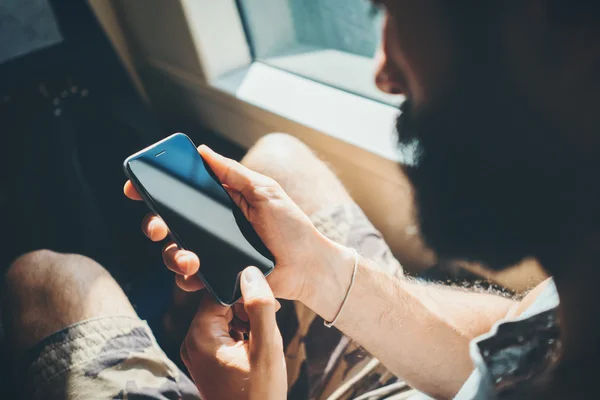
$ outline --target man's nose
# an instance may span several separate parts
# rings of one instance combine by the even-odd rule
[[[376,55],[377,67],[375,75],[375,82],[377,87],[382,91],[386,93],[396,95],[403,94],[405,90],[401,82],[399,75],[390,63],[384,50],[380,49]]]

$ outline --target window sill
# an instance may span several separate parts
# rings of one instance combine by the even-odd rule
[[[373,77],[377,64],[375,59],[357,55],[333,49],[303,44],[296,44],[289,47],[285,53],[259,60],[271,66],[300,75],[314,81],[321,82],[334,88],[338,88],[368,99],[374,100],[397,107],[400,103],[399,96],[390,95],[382,92],[376,87]]]
[[[217,80],[214,84],[215,87],[226,92],[240,100],[346,142],[388,159],[398,161],[398,155],[394,148],[394,127],[398,109],[394,107],[365,98],[289,73],[256,61],[250,67]]]

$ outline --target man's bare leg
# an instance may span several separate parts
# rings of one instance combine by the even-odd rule
[[[17,357],[44,338],[66,327],[87,319],[108,316],[129,316],[137,319],[137,315],[120,286],[104,268],[94,261],[84,256],[68,254],[60,254],[47,250],[39,250],[21,256],[10,267],[5,277],[2,307],[2,316],[7,338]]]
[[[124,398],[128,396],[145,396],[155,398],[175,398],[198,399],[199,395],[194,385],[161,351],[147,325],[140,320],[120,286],[102,266],[87,257],[76,255],[59,254],[48,250],[40,250],[22,256],[11,265],[4,279],[2,306],[2,316],[6,340],[12,354],[13,368],[18,386],[14,388],[19,398],[45,399]]]

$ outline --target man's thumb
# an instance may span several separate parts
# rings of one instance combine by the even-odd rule
[[[271,345],[277,331],[276,318],[277,303],[271,289],[262,272],[257,267],[248,267],[243,271],[241,279],[241,288],[245,310],[248,315],[250,325],[251,337],[251,346],[257,350],[261,347]]]

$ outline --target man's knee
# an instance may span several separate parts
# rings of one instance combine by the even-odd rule
[[[20,256],[9,268],[4,278],[2,306],[2,318],[7,338],[17,352],[23,351],[54,332],[80,321],[91,318],[113,315],[123,315],[136,316],[135,312],[120,287],[103,267],[85,256],[61,254],[48,250],[39,250]]]
[[[286,133],[280,132],[273,132],[263,136],[256,142],[255,146],[266,145],[271,145],[302,146],[307,147],[302,141],[291,135]]]
[[[298,139],[288,134],[282,133],[272,133],[264,136],[256,142],[242,161],[243,164],[258,172],[271,177],[279,181],[287,177],[283,174],[288,170],[293,170],[299,167],[301,163],[319,161],[307,145]]]

